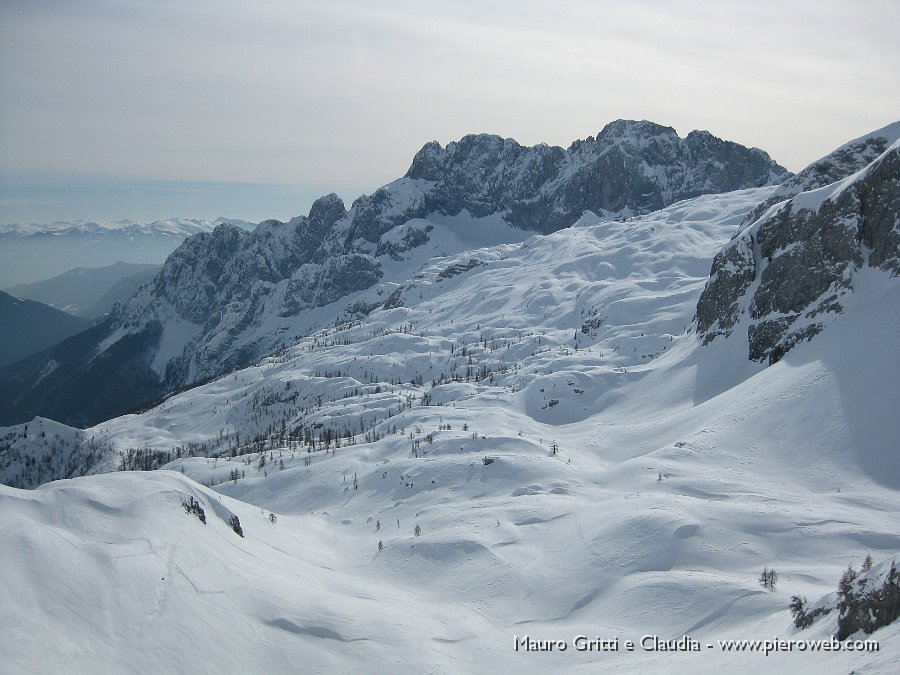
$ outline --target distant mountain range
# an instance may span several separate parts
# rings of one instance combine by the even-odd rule
[[[444,148],[430,142],[417,153],[406,176],[354,201],[349,211],[334,193],[316,200],[309,213],[286,222],[264,221],[251,233],[229,222],[192,236],[170,256],[155,279],[93,331],[0,375],[0,390],[9,403],[0,412],[0,422],[21,421],[37,413],[81,426],[121,413],[149,399],[250,364],[340,315],[359,316],[374,308],[372,299],[353,303],[350,298],[374,287],[388,298],[414,274],[416,268],[433,255],[447,255],[493,242],[519,241],[534,233],[548,233],[571,226],[588,210],[608,215],[642,214],[696,195],[777,184],[792,175],[763,152],[696,131],[681,139],[672,128],[645,121],[618,121],[565,149],[543,145],[529,147],[492,135],[470,135]],[[73,387],[81,388],[90,382],[91,396],[75,396]],[[41,376],[50,360],[58,365],[50,375]]]
[[[209,231],[219,224],[230,223],[252,231],[256,224],[241,220],[221,217],[212,221],[199,219],[186,219],[176,218],[145,223],[140,223],[126,219],[112,222],[98,222],[86,220],[58,221],[47,224],[28,223],[24,224],[13,223],[0,225],[0,235],[14,234],[21,236],[49,235],[62,236],[73,234],[90,234],[113,233],[140,235],[152,232],[183,238],[202,231]]]
[[[102,268],[75,268],[53,278],[28,284],[20,284],[4,290],[13,296],[37,301],[76,316],[91,318],[100,317],[110,311],[115,303],[124,301],[131,297],[140,285],[150,280],[161,269],[161,265],[120,262]]]
[[[896,526],[900,505],[900,349],[900,123],[864,135],[790,177],[757,151],[643,122],[618,122],[566,151],[480,135],[422,149],[407,176],[346,207],[334,194],[316,200],[308,216],[263,223],[251,233],[226,223],[187,238],[154,277],[104,320],[39,354],[0,369],[0,425],[0,468],[0,568],[13,583],[0,584],[0,646],[6,663],[25,672],[336,671],[400,670],[598,672],[896,672],[900,656],[900,535]]]
[[[78,267],[94,268],[107,266],[117,260],[131,263],[160,264],[186,238],[196,233],[212,231],[219,224],[228,223],[240,228],[253,229],[253,223],[236,219],[219,218],[213,221],[185,219],[173,219],[141,224],[130,221],[103,223],[83,220],[48,224],[12,224],[0,225],[0,288],[8,288],[15,285],[45,280]]]

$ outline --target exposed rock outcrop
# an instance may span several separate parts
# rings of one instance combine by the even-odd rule
[[[740,188],[778,184],[790,174],[762,151],[719,139],[705,131],[694,131],[682,140],[672,128],[650,122],[618,120],[607,125],[597,136],[574,142],[568,149],[543,145],[524,147],[512,140],[489,135],[470,135],[444,148],[432,141],[417,154],[405,178],[428,182],[423,203],[416,203],[418,211],[455,215],[464,210],[477,217],[500,212],[515,227],[547,233],[573,225],[585,210],[619,212],[627,207],[636,214],[651,212],[679,200],[703,194],[724,192]]]
[[[876,267],[894,275],[900,274],[900,144],[900,123],[848,144],[807,168],[780,188],[781,199],[772,198],[756,209],[759,218],[749,223],[714,259],[710,279],[698,302],[696,318],[698,331],[706,345],[719,336],[730,336],[740,325],[746,327],[749,359],[776,363],[795,345],[816,335],[823,327],[824,314],[842,312],[841,298],[853,291],[853,275],[863,266]],[[814,186],[785,199],[783,195],[810,186]],[[873,158],[878,148],[884,149]]]
[[[308,214],[285,222],[266,220],[250,232],[226,223],[186,240],[169,258],[155,279],[117,309],[87,337],[0,372],[0,425],[20,422],[39,414],[75,424],[88,424],[126,412],[146,401],[249,364],[272,353],[312,328],[317,320],[332,321],[340,311],[311,313],[381,281],[387,268],[410,257],[415,249],[430,242],[432,227],[420,219],[433,215],[501,218],[516,228],[548,233],[574,224],[587,208],[597,212],[644,213],[690,196],[777,183],[789,174],[766,154],[695,130],[682,140],[672,129],[651,122],[620,121],[609,124],[594,138],[577,141],[567,149],[542,145],[528,148],[498,136],[471,135],[445,147],[430,142],[416,155],[406,176],[354,201],[349,211],[335,193],[316,200]],[[95,397],[88,405],[77,389],[89,373]],[[132,382],[132,393],[121,392],[120,382]],[[397,306],[402,298],[391,296],[383,306]],[[51,362],[56,364],[50,377],[41,376]],[[372,306],[369,298],[354,309]]]

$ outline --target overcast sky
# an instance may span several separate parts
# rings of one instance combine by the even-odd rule
[[[750,2],[599,1],[319,2],[248,0],[1,0],[0,11],[0,222],[35,219],[208,217],[285,218],[306,212],[313,196],[335,190],[348,200],[404,174],[414,153],[429,139],[445,144],[468,133],[493,132],[529,145],[541,142],[565,146],[618,118],[647,119],[674,127],[683,136],[695,128],[766,151],[794,172],[847,140],[900,119],[900,4],[893,0],[841,2],[754,1]]]

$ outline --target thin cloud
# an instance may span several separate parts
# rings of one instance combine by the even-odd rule
[[[900,53],[889,27],[900,24],[900,9],[890,2],[861,2],[838,6],[807,3],[591,2],[368,3],[98,2],[79,3],[11,3],[0,10],[0,148],[7,169],[98,174],[155,179],[378,185],[404,173],[414,152],[427,140],[452,141],[466,133],[488,131],[531,143],[567,144],[620,117],[645,118],[674,126],[683,134],[697,127],[767,151],[795,171],[844,141],[895,119],[900,99],[893,70]]]

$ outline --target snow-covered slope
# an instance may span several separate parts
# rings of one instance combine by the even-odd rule
[[[215,414],[246,410],[245,420],[306,404],[308,429],[332,416],[382,419],[354,439],[307,452],[302,439],[277,439],[260,454],[243,442],[234,458],[183,457],[169,464],[171,472],[119,473],[51,483],[29,492],[1,487],[0,641],[10,672],[161,670],[317,671],[590,672],[602,667],[630,672],[836,672],[892,673],[900,652],[896,625],[877,631],[878,652],[726,653],[718,640],[823,639],[830,634],[823,622],[799,632],[787,608],[792,594],[816,598],[832,590],[849,562],[858,568],[866,553],[881,563],[899,552],[900,475],[892,474],[900,357],[894,349],[878,364],[869,356],[900,330],[897,280],[870,269],[832,329],[732,388],[698,401],[696,391],[722,388],[733,375],[727,340],[703,348],[693,334],[681,335],[664,355],[636,367],[604,369],[594,346],[577,368],[549,330],[532,365],[552,369],[542,376],[523,365],[503,378],[430,387],[431,405],[402,405],[415,387],[357,382],[361,395],[331,402],[329,393],[349,393],[343,378],[308,378],[302,370],[313,364],[352,367],[353,357],[381,375],[399,344],[415,355],[416,332],[372,337],[372,354],[344,355],[338,343],[285,354],[248,371],[181,395],[142,418],[168,419],[169,433]],[[645,652],[641,640],[647,635],[670,641],[690,635],[702,653]],[[514,637],[568,642],[565,653],[516,652]],[[133,417],[96,432],[110,436],[164,434]],[[619,641],[618,652],[577,652],[573,640],[578,635]],[[764,567],[779,573],[773,591],[756,582]],[[205,511],[206,525],[182,507],[193,497]],[[239,516],[243,539],[229,526],[233,515]],[[469,345],[478,363],[485,350]],[[216,492],[193,481],[214,482]]]
[[[900,653],[900,625],[875,631],[880,651],[832,651],[820,643],[792,642],[792,651],[728,651],[723,640],[829,640],[835,626],[829,618],[798,630],[788,607],[794,595],[817,599],[834,590],[843,570],[871,555],[881,571],[899,554],[900,471],[895,456],[900,429],[900,350],[893,348],[900,325],[900,279],[881,264],[859,265],[826,330],[768,362],[750,360],[740,332],[707,342],[692,322],[709,279],[710,262],[775,186],[697,197],[627,221],[584,212],[572,228],[510,241],[503,220],[445,216],[406,220],[381,237],[384,274],[377,282],[306,313],[320,325],[254,364],[168,398],[149,410],[77,430],[39,420],[1,430],[4,482],[32,487],[62,466],[93,474],[113,466],[167,470],[85,476],[24,491],[0,486],[0,648],[16,673],[65,668],[93,672],[186,670],[345,672],[597,672],[894,672]],[[189,308],[206,302],[202,282],[229,266],[238,275],[250,269],[200,235],[194,245],[209,246],[208,269],[191,278],[196,296],[173,296]],[[896,180],[880,158],[828,194],[880,194]],[[223,228],[222,241],[255,253],[255,277],[278,272],[262,242]],[[616,651],[578,651],[578,635],[616,642]],[[524,639],[565,641],[564,653],[526,651]],[[343,206],[331,199],[318,205],[325,221],[340,215]],[[270,311],[261,317],[268,332],[292,318]],[[763,570],[778,572],[774,589],[758,583]],[[307,218],[292,225],[301,233],[312,227]]]
[[[788,174],[762,151],[719,140],[707,132],[693,132],[682,140],[673,129],[652,123],[620,121],[609,124],[596,137],[575,143],[567,150],[540,145],[530,149],[492,135],[468,136],[444,149],[429,143],[416,155],[406,176],[354,201],[349,210],[334,193],[314,202],[308,216],[299,216],[286,223],[265,220],[251,234],[228,223],[189,239],[172,254],[155,280],[119,309],[88,341],[49,352],[0,375],[0,392],[9,402],[0,408],[0,423],[21,422],[40,414],[83,426],[120,414],[152,399],[249,364],[321,326],[332,323],[349,303],[360,311],[373,305],[359,305],[360,292],[406,282],[408,275],[436,254],[449,255],[490,243],[521,241],[534,231],[549,232],[573,225],[584,211],[644,213],[684,197],[773,184]],[[92,382],[92,396],[80,410],[73,406],[75,382]],[[106,395],[121,377],[129,377],[134,394]],[[41,377],[50,361],[62,364],[49,377]]]
[[[756,221],[747,221],[732,241],[714,258],[711,276],[697,307],[697,327],[707,344],[719,336],[746,335],[750,360],[775,362],[800,341],[809,339],[821,332],[831,316],[841,313],[846,296],[854,290],[856,276],[866,267],[873,267],[895,276],[900,275],[900,140],[894,140],[886,149],[857,170],[829,184],[795,194],[791,198],[773,203]],[[895,137],[900,133],[900,123],[888,128]],[[883,134],[875,134],[879,148],[886,142]],[[844,158],[846,148],[832,154]]]
[[[166,451],[189,442],[226,448],[234,437],[220,438],[219,430],[239,431],[244,438],[261,433],[287,413],[286,427],[315,424],[298,408],[318,395],[341,399],[347,391],[403,382],[403,396],[432,395],[432,385],[460,379],[472,381],[497,372],[513,388],[531,391],[529,410],[543,421],[563,420],[577,412],[553,403],[556,380],[541,394],[543,377],[556,371],[592,366],[598,372],[575,388],[586,389],[592,406],[605,395],[604,380],[610,380],[614,392],[629,376],[619,371],[637,368],[673,347],[675,339],[686,332],[712,256],[723,245],[746,212],[772,191],[771,187],[696,198],[631,221],[603,220],[587,211],[574,227],[548,236],[533,236],[520,243],[473,248],[460,238],[460,228],[433,224],[429,243],[417,248],[418,254],[435,256],[396,262],[397,281],[384,281],[326,308],[338,321],[280,350],[279,355],[171,399],[143,415],[126,417],[87,429],[84,438],[112,433],[120,449],[148,447]],[[363,420],[351,411],[370,409],[370,405],[325,415],[364,433]],[[378,409],[395,406],[398,395],[383,394]],[[33,480],[6,475],[6,483],[33,486]],[[410,221],[403,231],[426,226],[425,221]],[[200,299],[186,298],[184,307],[199,306]],[[129,432],[121,438],[113,431],[123,424]],[[453,248],[466,250],[449,256],[439,254]],[[282,339],[278,330],[270,330],[273,339]],[[179,431],[169,433],[171,422]],[[211,404],[199,409],[200,400]]]
[[[18,487],[33,488],[50,481],[93,473],[102,473],[117,470],[119,462],[117,450],[102,434],[98,436],[49,420],[38,417],[26,424],[0,429],[0,473],[5,479],[4,483]]]

